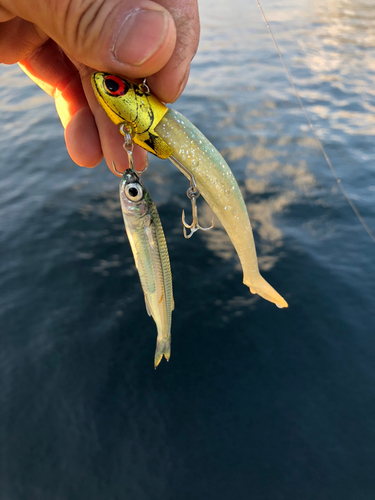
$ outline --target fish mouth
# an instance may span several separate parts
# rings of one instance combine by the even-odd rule
[[[124,175],[126,178],[126,182],[138,182],[140,185],[141,183],[140,178],[136,172],[130,168],[129,167],[126,171],[125,169]]]
[[[129,168],[124,171],[123,176],[121,180],[121,186],[125,186],[131,183],[139,183],[142,188],[145,192],[145,189],[142,182],[140,178],[136,172],[130,168]]]

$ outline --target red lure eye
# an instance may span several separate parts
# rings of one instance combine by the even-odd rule
[[[108,92],[109,93],[114,96],[120,96],[125,94],[127,90],[125,82],[119,77],[115,75],[110,75],[105,77],[104,82],[105,87]]]

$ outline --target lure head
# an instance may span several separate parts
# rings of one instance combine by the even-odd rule
[[[132,130],[134,142],[145,149],[161,158],[168,158],[172,153],[170,148],[155,132],[155,128],[169,109],[155,97],[150,94],[146,85],[141,84],[139,85],[115,75],[99,72],[92,74],[92,85],[96,96],[99,102],[111,120],[116,124],[121,124],[125,123]]]
[[[120,183],[120,198],[122,210],[126,216],[136,216],[140,218],[145,216],[149,211],[149,196],[147,191],[137,174],[133,170],[129,169],[124,172],[124,173]]]

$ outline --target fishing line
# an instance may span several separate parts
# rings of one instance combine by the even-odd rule
[[[321,141],[317,135],[300,97],[299,93],[287,68],[277,42],[263,10],[260,4],[259,0],[255,0],[260,10],[274,44],[288,79],[291,85],[306,119],[312,133],[330,169],[332,174],[336,181],[344,197],[355,214],[363,227],[375,244],[375,236],[360,213],[354,202],[350,198],[342,185],[341,180],[337,174],[329,158]]]

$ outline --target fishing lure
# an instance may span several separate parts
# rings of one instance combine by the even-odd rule
[[[93,89],[101,105],[113,122],[120,125],[125,123],[134,143],[163,159],[169,158],[191,182],[190,196],[192,202],[194,219],[192,224],[188,225],[183,217],[184,229],[190,228],[191,232],[189,236],[198,229],[209,229],[200,227],[196,213],[196,198],[200,193],[217,216],[228,234],[238,254],[244,273],[243,283],[248,286],[253,294],[257,294],[283,308],[289,306],[282,296],[260,275],[252,229],[244,201],[238,185],[229,167],[221,155],[202,133],[187,119],[176,111],[168,108],[150,93],[148,86],[144,82],[139,85],[117,76],[99,72],[92,74]]]
[[[134,170],[129,169],[124,172],[121,180],[119,189],[122,212],[126,230],[133,254],[144,294],[147,312],[155,321],[157,328],[157,342],[154,363],[155,369],[164,355],[168,362],[170,356],[171,332],[171,317],[174,306],[171,271],[168,251],[160,219],[156,207],[144,185]]]

